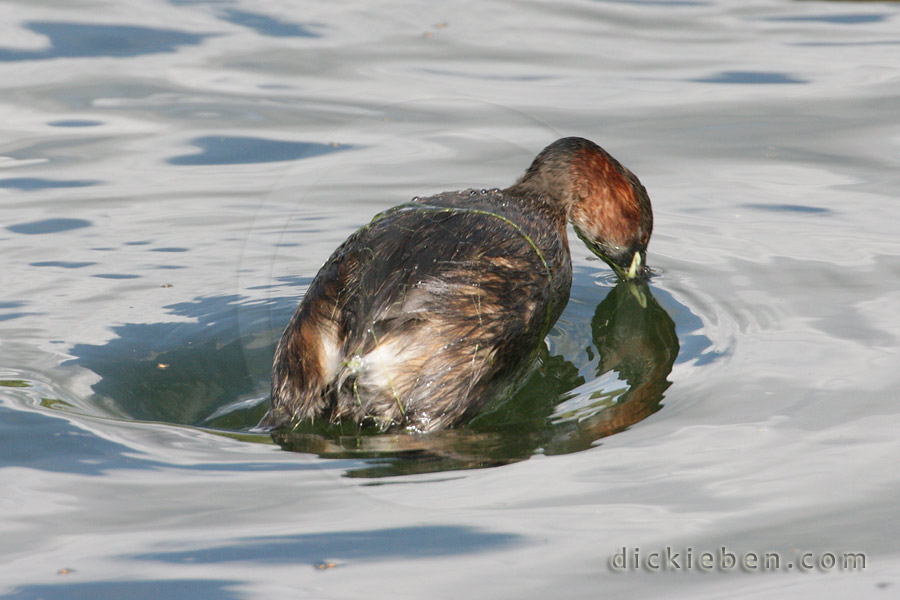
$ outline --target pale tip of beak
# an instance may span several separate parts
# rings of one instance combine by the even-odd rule
[[[636,277],[641,268],[642,258],[640,252],[635,252],[630,266],[627,272],[627,278],[632,279]]]

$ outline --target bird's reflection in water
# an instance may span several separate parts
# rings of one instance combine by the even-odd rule
[[[405,433],[369,435],[355,427],[311,425],[291,432],[275,432],[272,439],[286,450],[315,453],[322,457],[347,458],[372,458],[365,467],[347,472],[349,477],[380,477],[502,465],[526,459],[535,453],[564,454],[589,448],[599,439],[620,431],[642,420],[659,409],[679,347],[674,322],[654,298],[646,283],[620,281],[597,307],[591,323],[593,349],[587,351],[597,353],[595,372],[586,379],[571,362],[544,350],[535,369],[518,392],[500,404],[490,407],[466,426],[427,434]]]

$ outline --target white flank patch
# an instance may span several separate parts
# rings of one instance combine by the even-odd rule
[[[322,352],[320,359],[325,382],[332,382],[337,375],[341,367],[342,359],[341,345],[338,341],[334,325],[328,326],[327,325],[322,328],[320,341]]]
[[[361,378],[367,386],[374,386],[382,388],[395,395],[394,380],[395,374],[400,372],[403,365],[418,354],[411,349],[415,344],[409,344],[409,340],[405,340],[402,348],[397,340],[390,342],[376,345],[375,349],[360,358],[364,366]]]

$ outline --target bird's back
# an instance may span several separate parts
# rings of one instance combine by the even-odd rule
[[[531,364],[535,352],[567,301],[571,282],[571,267],[565,235],[565,216],[537,198],[512,196],[507,190],[471,190],[418,199],[382,213],[342,244],[317,275],[278,345],[273,372],[271,423],[320,417],[332,420],[373,421],[383,426],[406,425],[423,430],[437,429],[457,422],[475,412],[489,396],[500,392]]]

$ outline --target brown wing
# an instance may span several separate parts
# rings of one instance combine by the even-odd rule
[[[437,429],[456,422],[479,408],[491,393],[496,393],[528,365],[562,304],[552,291],[550,266],[527,232],[509,220],[484,210],[410,205],[387,212],[349,238],[320,271],[281,340],[273,373],[273,410],[297,419],[322,415],[332,419],[373,420],[385,426],[407,424],[426,430]]]

